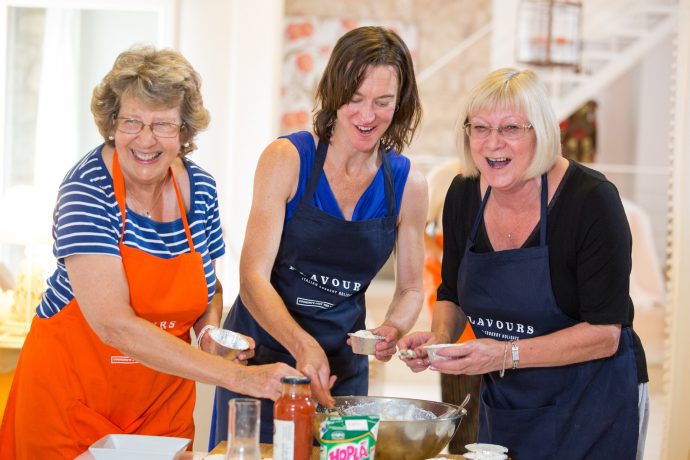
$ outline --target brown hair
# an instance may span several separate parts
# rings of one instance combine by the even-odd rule
[[[181,156],[185,155],[197,148],[193,141],[197,133],[208,126],[210,119],[208,111],[204,106],[200,90],[201,78],[188,61],[177,51],[170,49],[162,49],[158,50],[151,46],[138,46],[123,52],[117,57],[112,68],[94,89],[91,102],[91,110],[98,129],[108,145],[114,145],[108,138],[115,128],[115,120],[120,110],[122,94],[127,94],[135,97],[153,107],[171,108],[179,106],[183,125],[180,132]]]
[[[317,88],[316,101],[320,107],[314,115],[313,128],[317,136],[325,142],[329,142],[337,115],[337,109],[349,102],[361,84],[367,69],[371,66],[393,66],[396,70],[399,84],[396,111],[390,126],[380,141],[386,150],[393,148],[399,153],[410,143],[421,118],[422,110],[417,88],[412,60],[408,48],[399,36],[394,32],[380,27],[366,26],[350,30],[337,41]]]

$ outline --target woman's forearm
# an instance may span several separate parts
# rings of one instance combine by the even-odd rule
[[[243,302],[259,325],[288,350],[293,356],[297,356],[303,347],[308,344],[313,345],[318,345],[315,339],[298,324],[290,314],[282,299],[266,277],[259,273],[249,272],[242,276],[240,284],[240,296]]]
[[[437,301],[434,306],[432,321],[431,332],[443,343],[454,343],[460,337],[466,326],[467,322],[467,318],[458,306],[452,302],[448,301]]]
[[[549,334],[538,337],[518,341],[520,359],[518,367],[549,367],[566,365],[610,357],[617,351],[621,329],[620,325],[594,325],[584,322],[571,327]]]
[[[233,363],[220,357],[202,351],[192,347],[188,343],[161,329],[152,323],[133,314],[130,318],[120,318],[110,326],[104,338],[107,344],[119,350],[130,358],[142,364],[155,370],[209,384],[227,387],[237,378],[243,366]]]
[[[407,333],[414,325],[420,312],[423,300],[423,291],[421,289],[410,288],[400,292],[396,292],[389,307],[383,323],[395,327],[399,332],[400,338]]]

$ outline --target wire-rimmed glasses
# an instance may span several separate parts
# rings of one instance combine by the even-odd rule
[[[148,124],[146,124],[139,120],[123,117],[116,117],[117,129],[122,132],[128,134],[137,134],[141,133],[144,127],[148,126],[154,136],[161,138],[172,138],[178,135],[184,123],[179,124],[168,122],[155,122]]]
[[[528,130],[534,127],[530,124],[523,125],[515,124],[509,124],[496,127],[492,127],[480,124],[465,123],[463,127],[468,137],[481,140],[488,138],[492,131],[496,131],[503,139],[510,140],[516,140],[521,138],[526,134]]]

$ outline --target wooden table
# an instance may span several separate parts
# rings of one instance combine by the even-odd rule
[[[268,458],[272,458],[272,445],[268,444],[261,444],[260,446],[262,459]],[[225,454],[226,450],[226,441],[222,441],[209,453],[214,454]],[[465,458],[461,455],[440,454],[436,457],[439,457],[449,459],[463,460]],[[318,447],[314,447],[312,453],[311,460],[319,460],[320,455],[320,451]]]

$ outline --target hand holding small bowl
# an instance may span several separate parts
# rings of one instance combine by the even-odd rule
[[[437,353],[440,350],[450,348],[459,347],[463,345],[456,343],[442,343],[440,344],[435,344],[427,345],[423,346],[423,347],[427,354],[429,361],[446,360],[457,359],[453,356],[445,356]]]
[[[221,356],[228,360],[232,360],[238,357],[239,353],[251,349],[253,344],[250,344],[250,339],[238,333],[226,329],[218,328],[213,328],[208,334],[211,339],[210,347],[209,351],[213,354]],[[243,358],[248,359],[249,355]]]
[[[353,352],[357,354],[368,355],[376,355],[376,344],[386,338],[374,334],[370,331],[366,330],[361,330],[354,333],[348,333]]]

